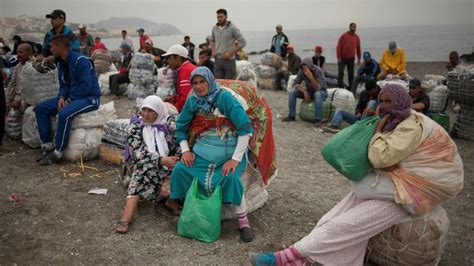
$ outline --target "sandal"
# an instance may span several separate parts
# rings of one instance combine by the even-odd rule
[[[115,231],[120,234],[124,234],[128,232],[132,223],[133,222],[127,221],[119,221],[115,226]]]
[[[165,202],[164,206],[174,215],[176,216],[180,216],[182,211],[182,208],[177,201],[174,201],[174,203],[170,203],[173,201],[169,199],[168,198]],[[177,204],[178,204],[178,206],[174,205]]]

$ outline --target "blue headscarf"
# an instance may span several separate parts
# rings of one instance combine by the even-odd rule
[[[208,94],[204,96],[199,96],[195,94],[197,100],[197,104],[200,112],[208,113],[212,112],[213,106],[216,99],[217,95],[221,89],[218,84],[217,84],[213,75],[209,68],[201,66],[196,68],[192,71],[190,79],[191,83],[192,83],[194,76],[201,76],[208,82],[209,86]]]

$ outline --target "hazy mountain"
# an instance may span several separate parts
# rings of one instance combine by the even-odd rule
[[[179,29],[172,25],[164,23],[158,23],[148,20],[140,18],[123,18],[113,17],[107,20],[103,20],[93,24],[94,28],[99,29],[105,29],[109,31],[116,31],[120,30],[125,29],[131,34],[136,34],[136,30],[139,28],[144,28],[147,35],[169,35],[180,34],[182,33]]]

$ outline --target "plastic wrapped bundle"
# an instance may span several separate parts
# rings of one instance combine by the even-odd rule
[[[430,106],[429,110],[435,112],[441,112],[445,109],[448,97],[448,90],[447,86],[443,85],[441,85],[436,87],[426,94],[429,96],[430,100]]]
[[[237,76],[236,80],[249,81],[255,81],[257,80],[257,76],[255,72],[254,68],[251,62],[250,61],[242,60],[238,60],[240,61],[236,61],[237,72]]]
[[[154,83],[153,72],[152,70],[142,69],[133,68],[129,70],[129,76],[130,82],[136,85],[145,85]]]
[[[86,128],[103,127],[106,122],[111,119],[115,119],[117,117],[115,108],[114,107],[114,103],[113,101],[106,104],[100,105],[98,109],[94,111],[86,113],[81,114],[74,118],[72,124],[72,129],[79,128]]]
[[[268,52],[264,54],[263,55],[261,59],[261,64],[275,68],[277,68],[277,69],[281,66],[282,60],[282,58],[278,55],[274,53]]]
[[[131,99],[133,100],[137,98],[144,98],[155,93],[155,89],[154,85],[150,84],[146,85],[133,85],[132,83],[132,86],[129,85],[127,94],[129,99]]]
[[[99,154],[99,147],[101,143],[101,139],[103,134],[102,128],[80,128],[76,129],[71,129],[70,136],[68,145],[64,152],[64,158],[70,161],[80,161],[82,156],[82,160],[89,160],[93,159],[98,158]]]
[[[404,221],[399,224],[395,225],[370,239],[367,252],[369,260],[380,265],[436,265],[439,263],[444,246],[446,242],[447,233],[449,228],[449,220],[445,211],[442,207],[438,206],[423,216],[410,216]]]
[[[158,69],[158,83],[159,87],[169,88],[171,87],[175,87],[176,82],[177,78],[177,72],[167,67],[163,67],[163,68]]]
[[[257,65],[255,68],[255,72],[256,74],[258,79],[276,79],[276,69],[272,67],[264,65]]]
[[[101,94],[102,96],[106,96],[110,94],[110,88],[109,77],[112,75],[120,73],[117,71],[110,71],[99,75],[98,78]]]
[[[105,73],[109,70],[112,63],[112,56],[110,52],[102,49],[97,49],[99,50],[94,51],[92,55],[92,59],[94,63],[96,74],[99,75]]]
[[[50,98],[57,97],[59,89],[59,82],[57,76],[57,69],[53,69],[43,68],[44,73],[38,71],[32,63],[26,63],[22,71],[22,77],[20,80],[20,85],[23,91],[22,92],[23,100],[29,105],[36,105],[41,102]]]
[[[119,147],[124,148],[126,141],[127,141],[129,124],[130,124],[130,120],[128,119],[115,119],[113,120],[109,120],[104,126],[104,133],[102,137],[102,141],[105,142],[104,141],[115,145]]]
[[[12,139],[19,139],[21,138],[22,130],[22,115],[20,111],[12,108],[8,113],[6,117],[5,126],[5,131],[8,137]]]
[[[259,89],[268,90],[276,90],[276,80],[274,79],[270,79],[266,78],[268,79],[259,79],[258,82],[258,87]]]
[[[336,108],[339,108],[350,113],[354,113],[356,104],[354,96],[352,92],[348,90],[339,88],[334,88],[336,89],[327,89],[328,93],[328,98]]]
[[[34,106],[29,106],[25,111],[23,115],[22,137],[22,141],[27,145],[32,148],[39,148],[41,144],[39,133],[37,125],[36,118],[34,111]],[[55,133],[57,129],[57,122],[56,117],[51,117],[52,132]]]
[[[287,91],[289,92],[294,90],[295,89],[294,86],[295,86],[294,82],[297,76],[298,75],[290,75],[288,80],[287,87]]]
[[[135,53],[131,61],[131,68],[134,69],[148,70],[152,72],[154,71],[155,65],[154,60],[154,56],[150,54],[146,53],[136,52],[138,53]]]
[[[112,57],[112,61],[114,65],[119,66],[121,63],[123,55],[121,50],[120,49],[118,50],[111,50],[110,52]]]
[[[302,101],[300,105],[300,110],[299,115],[301,120],[311,122],[315,122],[315,105],[314,101],[308,102]],[[331,102],[327,100],[323,102],[322,114],[322,120],[323,122],[328,121],[330,120],[336,109]]]

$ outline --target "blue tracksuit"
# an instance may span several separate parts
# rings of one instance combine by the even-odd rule
[[[35,107],[35,111],[41,142],[44,144],[52,142],[50,117],[58,114],[58,125],[55,140],[55,148],[61,152],[67,147],[72,120],[77,115],[98,109],[100,102],[100,90],[93,63],[91,59],[77,52],[69,50],[66,61],[60,59],[56,63],[58,70],[58,76],[60,85],[58,97],[43,101]],[[60,97],[68,101],[65,107],[58,111],[58,101]]]

